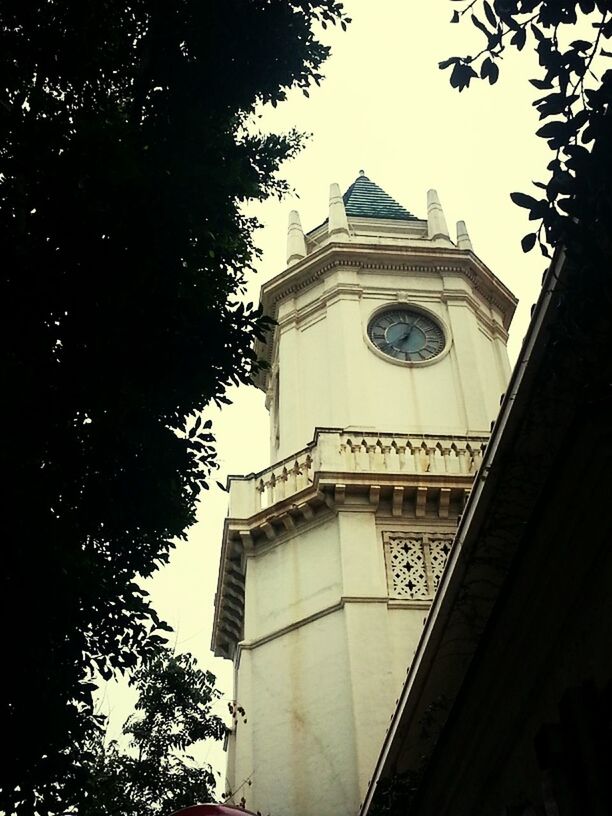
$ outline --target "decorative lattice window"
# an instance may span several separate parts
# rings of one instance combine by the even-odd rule
[[[429,551],[429,560],[431,571],[431,577],[434,593],[437,591],[451,547],[452,541],[452,537],[444,538],[435,537],[430,537],[427,544]]]
[[[414,600],[427,600],[433,597],[438,587],[451,546],[453,538],[452,534],[427,533],[383,532],[389,596],[393,599]]]

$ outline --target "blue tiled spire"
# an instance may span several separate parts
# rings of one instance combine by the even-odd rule
[[[347,190],[343,196],[347,216],[405,220],[419,220],[367,177],[363,170]]]

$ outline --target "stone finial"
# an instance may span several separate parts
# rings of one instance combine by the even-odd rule
[[[333,182],[330,187],[329,209],[328,230],[329,236],[337,240],[349,240],[348,222],[344,204],[339,185]]]
[[[299,214],[297,210],[292,210],[289,214],[288,232],[287,239],[287,264],[291,265],[295,263],[306,256],[306,246],[304,234],[301,224]]]
[[[436,190],[430,189],[427,194],[428,236],[430,240],[441,238],[446,239],[450,244],[450,239],[445,217]]]
[[[473,251],[473,247],[466,226],[465,221],[457,221],[457,245],[459,249],[461,249]]]

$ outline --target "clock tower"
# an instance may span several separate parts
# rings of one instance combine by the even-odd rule
[[[215,613],[213,649],[234,662],[236,710],[243,709],[228,739],[228,786],[234,802],[273,816],[348,816],[357,812],[437,586],[443,581],[446,556],[510,372],[505,341],[517,300],[474,253],[463,221],[458,223],[456,241],[451,240],[437,193],[428,191],[426,220],[415,217],[361,172],[343,196],[337,184],[331,184],[328,219],[305,235],[297,211],[289,216],[287,267],[262,286],[261,302],[276,325],[259,353],[269,364],[256,383],[265,393],[270,416],[271,466],[260,473],[229,478],[229,512],[225,523]]]

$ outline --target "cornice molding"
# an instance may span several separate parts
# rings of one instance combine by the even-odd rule
[[[505,328],[509,326],[517,301],[510,291],[484,264],[473,252],[452,248],[362,244],[354,243],[330,243],[317,250],[262,286],[261,301],[267,314],[276,319],[277,304],[282,300],[307,288],[332,269],[340,267],[361,269],[383,273],[388,272],[407,272],[427,274],[436,273],[441,275],[452,274],[465,275],[484,299],[496,306],[502,312]]]
[[[507,333],[518,301],[510,291],[472,251],[448,247],[425,247],[349,242],[331,242],[316,249],[310,254],[264,284],[261,289],[261,304],[265,313],[278,321],[280,303],[301,293],[335,270],[361,270],[375,275],[401,272],[425,276],[434,274],[445,280],[456,276],[468,280],[472,289],[479,294],[484,302],[500,311],[502,322],[500,330],[490,329],[503,338],[507,338]],[[255,342],[255,353],[270,366],[278,327],[269,333],[267,343]],[[332,288],[336,297],[354,294],[364,296],[369,287],[344,281]],[[433,297],[452,299],[462,296],[444,286],[442,293],[431,293]],[[262,370],[255,378],[254,383],[265,392],[267,385],[267,372]],[[301,317],[295,308],[291,314],[280,319],[282,328]],[[324,308],[329,302],[330,294],[326,291],[312,308]],[[483,316],[483,309],[472,293],[464,292],[463,297],[476,303],[479,318]],[[419,290],[419,297],[425,294]]]

